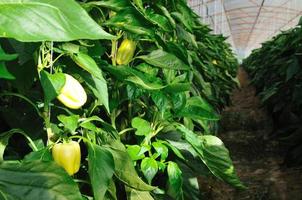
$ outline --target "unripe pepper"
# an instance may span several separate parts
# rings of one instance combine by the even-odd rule
[[[60,92],[60,93],[57,97],[57,99],[61,102],[67,107],[73,109],[77,109],[84,105],[87,100],[87,95],[84,89],[81,85],[76,79],[71,76],[67,74],[63,74],[65,75],[65,83],[63,87]]]
[[[128,39],[124,39],[121,44],[119,48],[118,49],[117,53],[116,60],[119,65],[125,65],[129,64],[129,63],[132,59],[134,55],[136,47],[136,42]]]
[[[80,146],[78,142],[72,141],[70,141],[66,143],[59,143],[54,145],[52,149],[52,155],[54,159],[54,160],[58,165],[62,166],[69,175],[72,175],[79,171],[80,166],[81,158]]]

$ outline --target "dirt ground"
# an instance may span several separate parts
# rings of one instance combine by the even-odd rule
[[[223,183],[215,180],[211,180],[200,184],[209,186],[203,189],[203,193],[206,199],[211,200],[302,200],[302,167],[298,168],[287,168],[282,165],[283,161],[283,154],[278,145],[278,142],[270,139],[269,136],[272,130],[272,124],[271,120],[266,113],[264,108],[261,108],[259,100],[255,95],[255,89],[249,85],[248,76],[243,69],[239,69],[238,74],[238,78],[241,84],[240,88],[234,90],[232,96],[232,106],[228,107],[223,111],[221,123],[222,129],[219,137],[224,141],[225,145],[229,150],[238,175],[243,183],[249,188],[244,191],[238,191]]]

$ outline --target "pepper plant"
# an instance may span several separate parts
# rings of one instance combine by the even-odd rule
[[[250,56],[244,60],[244,66],[252,79],[252,83],[256,88],[258,95],[270,114],[273,118],[274,128],[272,136],[278,139],[287,152],[286,158],[287,164],[302,164],[301,154],[302,156],[301,146],[302,136],[301,138],[302,120],[301,122],[302,102],[301,98],[302,92],[302,72],[301,68],[302,64],[302,59],[301,55],[302,49],[301,43],[302,43],[301,29],[302,22],[301,18],[299,24],[295,27],[279,34],[263,44],[261,48],[254,50]]]
[[[186,1],[180,0],[167,1],[129,0],[80,1],[68,0],[64,1],[26,0],[22,2],[14,0],[1,0],[0,5],[0,32],[1,40],[0,59],[1,119],[0,172],[0,197],[6,199],[133,199],[200,199],[197,177],[206,178],[213,176],[237,188],[244,188],[236,175],[229,153],[219,138],[215,136],[217,131],[220,111],[229,101],[229,94],[236,85],[235,77],[237,62],[223,36],[210,34],[211,30],[205,25],[201,24],[198,17],[187,5]]]

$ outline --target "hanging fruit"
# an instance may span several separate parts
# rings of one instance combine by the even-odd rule
[[[73,175],[73,174],[77,173],[80,167],[81,157],[80,146],[78,142],[72,141],[68,141],[70,142],[63,143],[59,143],[54,145],[52,149],[52,155],[54,159],[55,162],[59,165],[64,168],[69,175]]]
[[[84,105],[87,99],[87,95],[84,89],[81,85],[76,79],[71,76],[67,74],[63,74],[65,75],[65,83],[63,87],[60,92],[60,93],[57,97],[57,99],[61,102],[67,107],[73,109],[77,109]]]
[[[136,42],[132,40],[126,39],[124,39],[121,44],[119,48],[118,48],[116,60],[119,65],[125,65],[129,64],[129,63],[132,59],[134,55],[136,47]]]

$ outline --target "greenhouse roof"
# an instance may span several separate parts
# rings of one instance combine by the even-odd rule
[[[302,0],[189,0],[188,2],[193,9],[201,18],[202,22],[209,24],[212,28],[214,33],[221,34],[229,37],[228,40],[237,54],[239,58],[245,57],[249,55],[252,49],[260,47],[262,42],[267,40],[281,31],[293,27],[297,24],[302,13]]]

